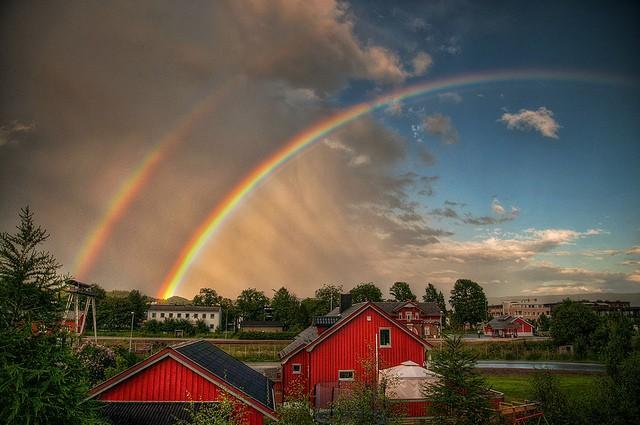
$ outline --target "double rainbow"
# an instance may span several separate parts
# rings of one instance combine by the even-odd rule
[[[393,103],[421,96],[437,94],[441,92],[484,84],[517,81],[560,81],[592,84],[623,85],[635,86],[637,81],[625,78],[591,73],[562,71],[538,70],[523,70],[521,71],[496,71],[461,75],[422,83],[398,90],[369,102],[365,102],[347,108],[314,124],[296,135],[270,156],[264,160],[238,183],[214,208],[200,224],[180,252],[179,256],[165,278],[158,293],[159,298],[168,298],[173,296],[182,283],[189,269],[209,240],[221,226],[226,218],[235,210],[245,197],[270,175],[283,166],[287,161],[296,156],[329,134],[364,115],[387,106]]]

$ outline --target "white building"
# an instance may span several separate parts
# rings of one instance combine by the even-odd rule
[[[185,305],[151,304],[147,312],[147,320],[155,320],[162,322],[169,319],[180,320],[187,320],[194,324],[200,320],[204,321],[211,332],[221,327],[221,311],[220,306],[205,306]]]

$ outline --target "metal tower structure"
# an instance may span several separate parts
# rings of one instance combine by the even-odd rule
[[[69,294],[66,305],[65,316],[65,323],[75,334],[79,336],[83,334],[86,328],[87,317],[90,307],[92,312],[94,339],[97,343],[96,313],[95,294],[90,285],[85,283],[74,280],[67,280],[67,288],[66,290]]]

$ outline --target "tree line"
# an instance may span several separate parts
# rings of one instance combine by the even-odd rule
[[[243,289],[236,299],[226,298],[213,288],[201,288],[190,302],[198,306],[221,306],[223,329],[235,329],[239,320],[268,320],[282,323],[286,330],[296,331],[310,325],[313,317],[324,315],[339,306],[341,294],[346,293],[342,284],[326,284],[314,291],[314,297],[301,298],[284,286],[275,291],[270,299],[264,292],[254,288]],[[349,291],[353,303],[390,301],[401,302],[410,301],[435,302],[443,315],[443,324],[448,322],[455,327],[460,327],[466,324],[474,325],[487,319],[487,301],[482,286],[470,280],[460,279],[455,282],[449,300],[452,309],[448,311],[443,292],[430,283],[426,285],[420,301],[407,282],[396,282],[390,287],[389,297],[385,298],[381,289],[374,282],[365,282],[358,284]],[[149,305],[154,299],[135,290],[129,291],[106,291],[97,285],[93,287],[96,295],[98,329],[107,330],[122,330],[130,328],[133,311],[135,329],[141,328]],[[158,322],[145,323],[145,329],[151,332],[165,330],[162,324]],[[196,332],[197,328],[184,321],[179,325],[189,327],[188,331]]]

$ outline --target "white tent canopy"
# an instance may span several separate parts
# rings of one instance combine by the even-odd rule
[[[423,386],[435,383],[439,380],[439,375],[423,367],[412,361],[406,361],[397,366],[380,370],[380,379],[386,378],[389,384],[386,390],[387,396],[393,399],[400,399],[407,400],[424,398],[422,391]]]

